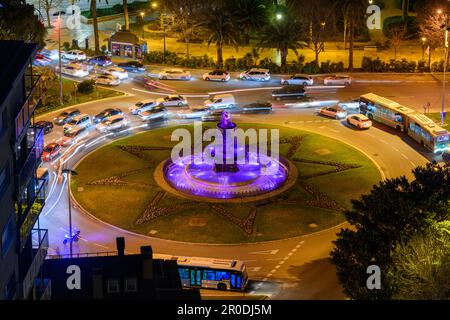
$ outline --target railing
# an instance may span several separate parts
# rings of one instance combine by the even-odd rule
[[[18,214],[20,230],[20,234],[21,246],[23,247],[29,235],[29,234],[37,220],[45,204],[46,188],[45,179],[34,179],[32,184],[27,190],[28,193],[26,198],[18,201]]]
[[[17,115],[15,119],[15,126],[16,140],[22,135],[24,130],[29,124],[34,112],[40,101],[41,97],[40,76],[32,76],[28,75],[27,77],[31,79],[30,87],[24,103],[20,110],[19,110]]]
[[[39,300],[50,300],[51,298],[51,281],[50,279],[46,279],[37,278],[35,281],[36,299]]]
[[[40,163],[41,159],[42,152],[44,147],[44,132],[43,128],[29,128],[28,130],[27,145],[28,153],[26,158],[23,162],[19,160],[16,166],[17,170],[18,181],[17,185],[19,190],[26,184],[31,176],[33,176],[36,169]]]
[[[110,256],[117,256],[119,252],[115,251],[110,251],[106,252],[102,252],[84,253],[74,253],[72,254],[72,258],[80,258],[91,257]],[[47,259],[63,259],[70,258],[70,254],[56,254],[52,255],[47,255]]]
[[[46,256],[49,244],[48,239],[48,229],[33,229],[32,234],[32,247],[34,256],[22,283],[23,297],[26,298],[28,297],[35,283],[35,279],[36,279],[39,273]]]

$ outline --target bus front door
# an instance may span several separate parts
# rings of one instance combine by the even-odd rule
[[[191,269],[190,272],[190,283],[191,287],[200,287],[201,285],[201,270],[195,269]]]
[[[230,276],[230,279],[231,289],[235,289],[240,290],[242,289],[242,277],[240,274],[236,274],[232,273]]]

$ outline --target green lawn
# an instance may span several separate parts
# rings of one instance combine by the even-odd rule
[[[172,147],[175,143],[169,140],[174,127],[158,129],[122,139],[101,148],[86,157],[76,168],[78,175],[72,179],[72,190],[78,202],[87,210],[99,218],[127,230],[162,238],[184,241],[212,243],[237,243],[273,240],[306,234],[331,227],[344,221],[344,217],[340,209],[324,207],[322,202],[317,200],[317,193],[312,194],[305,191],[305,185],[317,191],[341,208],[349,208],[350,201],[369,191],[380,179],[380,175],[375,165],[364,155],[347,145],[333,139],[303,131],[283,127],[249,124],[238,124],[240,128],[279,128],[281,138],[303,137],[303,141],[291,156],[289,160],[296,165],[299,177],[294,186],[271,201],[256,203],[226,203],[217,205],[239,220],[245,220],[256,208],[256,216],[251,235],[244,232],[243,228],[220,214],[208,203],[184,199],[167,193],[160,199],[161,189],[153,179],[153,171],[159,163],[170,156],[170,150],[146,150],[139,152],[137,156],[123,150],[121,146]],[[155,197],[160,200],[154,206],[159,209],[174,211],[139,225],[134,223]],[[108,183],[92,185],[91,182],[115,176],[127,184],[115,187]],[[280,144],[280,154],[286,157],[288,150],[293,148],[286,144]],[[347,170],[336,172],[336,166],[329,163],[354,166]],[[192,126],[183,126],[190,130]]]
[[[76,91],[76,86],[78,82],[63,78],[63,94],[69,99],[62,105],[57,104],[52,102],[58,101],[59,93],[59,82],[55,80],[55,85],[50,86],[46,94],[47,98],[47,104],[41,105],[36,111],[36,115],[40,115],[43,114],[73,105],[79,104],[96,100],[101,99],[123,95],[123,93],[115,90],[112,90],[100,87],[96,87],[92,93],[88,94],[82,94]]]
[[[440,112],[435,112],[437,113],[430,113],[425,115],[437,123],[440,124],[441,119],[441,115]],[[444,119],[444,124],[445,125],[441,126],[447,129],[448,129],[450,121],[450,115],[447,111],[446,117]]]

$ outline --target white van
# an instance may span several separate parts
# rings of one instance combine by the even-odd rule
[[[235,106],[235,100],[233,95],[231,94],[224,94],[220,95],[216,95],[205,101],[204,102],[204,106],[207,107],[217,109],[231,108]]]

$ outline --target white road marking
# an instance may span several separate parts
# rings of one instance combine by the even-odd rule
[[[257,272],[261,270],[263,268],[261,267],[247,267],[247,270],[250,272]]]
[[[401,156],[407,160],[409,160],[409,159],[406,155],[402,153]]]
[[[399,152],[399,149],[395,148],[397,147],[391,146],[394,151]]]
[[[278,253],[279,249],[274,249],[276,250],[267,250],[263,251],[249,252],[249,254],[267,254],[276,255],[274,254]]]

